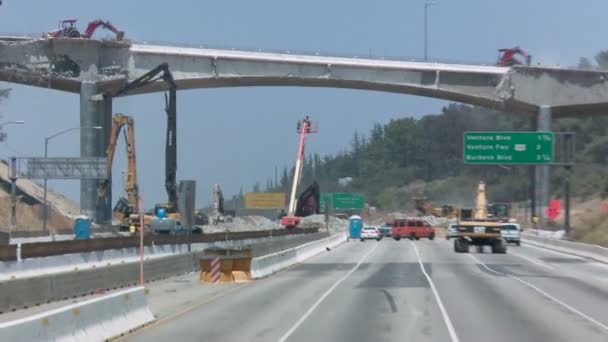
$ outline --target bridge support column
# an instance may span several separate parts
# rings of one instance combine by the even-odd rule
[[[535,215],[540,218],[545,223],[547,216],[546,212],[549,204],[551,193],[551,165],[540,165],[535,167],[535,193],[536,201],[535,206],[536,211]],[[552,116],[552,111],[550,106],[543,105],[539,109],[537,116],[537,131],[551,132]]]
[[[81,84],[80,101],[80,135],[81,157],[105,157],[105,150],[109,137],[109,131],[111,124],[112,100],[108,99],[97,100],[92,97],[97,94],[97,84],[93,81],[83,81]],[[111,185],[105,198],[98,198],[97,193],[97,189],[100,183],[100,180],[81,180],[81,187],[80,204],[81,212],[89,216],[97,223],[104,224],[111,218]],[[95,126],[99,126],[103,127],[101,130],[91,129]]]

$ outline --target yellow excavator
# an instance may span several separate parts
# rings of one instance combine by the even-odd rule
[[[120,226],[121,230],[129,229],[130,226],[139,227],[140,219],[139,196],[137,178],[136,153],[135,146],[134,121],[132,117],[122,114],[116,114],[112,119],[112,124],[110,134],[110,140],[106,150],[107,162],[107,175],[111,174],[114,156],[121,130],[124,132],[127,160],[127,170],[124,183],[126,198],[122,197],[118,200],[113,210],[114,216],[121,221]],[[107,179],[103,181],[98,189],[98,196],[104,197],[111,180]],[[149,224],[150,219],[150,215],[144,215],[144,225]]]
[[[432,215],[438,217],[455,218],[457,215],[457,210],[455,206],[449,205],[444,205],[439,208],[434,207],[426,197],[414,197],[415,206],[421,215]]]

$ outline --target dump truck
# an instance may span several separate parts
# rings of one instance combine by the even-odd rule
[[[497,219],[488,217],[488,210],[485,186],[485,182],[479,182],[477,190],[476,206],[475,209],[460,209],[458,219],[458,229],[454,236],[454,251],[457,253],[468,253],[470,245],[476,246],[479,253],[483,252],[484,246],[490,246],[492,253],[505,254],[507,249],[505,241],[501,238],[501,222]]]

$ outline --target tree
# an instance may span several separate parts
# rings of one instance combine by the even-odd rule
[[[0,103],[9,96],[11,89],[0,89]],[[1,132],[0,130],[0,142],[6,140],[7,135],[5,132]],[[0,3],[1,5],[1,1]]]
[[[593,65],[589,59],[585,57],[582,57],[579,59],[578,68],[583,69],[593,69]]]
[[[608,69],[608,50],[602,50],[604,51],[600,51],[595,57],[595,59],[600,69]]]

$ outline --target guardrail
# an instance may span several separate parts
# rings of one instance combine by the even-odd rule
[[[540,237],[529,234],[522,234],[524,243],[528,243],[537,246],[562,252],[592,259],[602,262],[608,263],[608,248],[597,245],[568,241],[554,238]]]
[[[140,242],[139,236],[127,237],[96,238],[85,240],[78,240],[32,243],[17,245],[10,245],[0,246],[0,261],[14,261],[20,259],[43,257],[67,254],[100,251],[105,250],[138,247]],[[226,240],[236,240],[262,238],[298,234],[306,234],[318,232],[318,228],[297,228],[286,230],[275,230],[253,231],[220,233],[185,235],[151,235],[144,236],[144,246],[162,245],[191,244],[197,243],[212,242]]]

